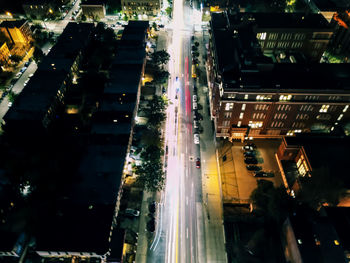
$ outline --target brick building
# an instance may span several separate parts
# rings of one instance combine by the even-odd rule
[[[350,116],[348,109],[350,104],[349,64],[309,64],[301,52],[294,51],[274,52],[265,55],[259,44],[254,27],[248,20],[234,26],[227,27],[228,17],[222,13],[218,14],[212,14],[208,60],[209,82],[209,92],[211,113],[214,120],[217,137],[229,137],[233,139],[243,139],[247,137],[278,137],[282,135],[293,135],[300,132],[321,131],[332,131],[338,125],[349,120]]]
[[[241,13],[236,16],[228,16],[228,27],[234,27],[242,23],[253,24],[253,30],[264,53],[269,53],[287,50],[301,51],[307,58],[318,63],[333,34],[333,29],[324,17],[320,14],[284,13]]]

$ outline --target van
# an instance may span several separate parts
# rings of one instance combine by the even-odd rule
[[[193,102],[193,110],[197,110],[198,107],[197,102]]]

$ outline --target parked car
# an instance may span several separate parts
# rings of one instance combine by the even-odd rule
[[[199,139],[200,141],[199,136],[199,135],[200,134],[196,133],[194,135],[194,142],[195,144],[199,144]]]
[[[193,95],[193,102],[197,102],[197,96],[195,95]]]
[[[24,83],[23,85],[26,86],[28,84],[29,80],[28,78]]]
[[[195,84],[193,88],[195,93],[197,93],[197,86]]]
[[[197,158],[196,161],[196,168],[198,168],[199,169],[201,164],[200,163],[200,158]]]
[[[140,211],[129,208],[128,207],[125,211],[125,215],[134,217],[138,217],[140,215]]]
[[[156,209],[156,207],[157,203],[155,202],[151,202],[148,207],[150,213],[153,213],[151,214],[155,213]]]
[[[8,107],[11,107],[13,104],[13,102],[9,102],[8,105]]]
[[[254,148],[251,146],[246,145],[241,148],[245,151],[254,151]]]
[[[257,164],[258,162],[256,158],[250,157],[248,157],[244,159],[244,162],[247,164]]]
[[[262,167],[261,166],[251,165],[246,165],[246,169],[250,171],[258,171],[262,170]]]
[[[196,129],[200,128],[199,127],[198,121],[196,120],[194,120],[193,123],[193,127]]]
[[[254,148],[255,149],[258,147],[253,143],[246,143],[245,146],[249,146]]]
[[[28,67],[30,65],[30,61],[28,61],[23,65],[26,67]]]
[[[193,110],[197,110],[198,109],[198,105],[197,102],[193,102]]]
[[[196,110],[194,113],[194,118],[193,116],[194,120],[203,120],[203,118]]]
[[[25,66],[23,67],[22,68],[20,71],[22,73],[28,68]]]
[[[244,152],[244,157],[255,157],[256,156],[254,151],[248,151]]]
[[[254,177],[274,177],[274,174],[271,172],[257,171],[254,173]]]
[[[156,219],[152,218],[147,222],[146,229],[146,230],[152,233],[155,231],[155,220]]]

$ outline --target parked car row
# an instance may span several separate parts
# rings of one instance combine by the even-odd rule
[[[244,152],[243,151],[244,158],[244,162],[247,164],[246,167],[247,170],[253,172],[253,176],[256,177],[273,177],[275,173],[271,172],[262,171],[262,167],[261,166],[257,166],[258,162],[257,155],[257,150],[256,152],[257,146],[253,143],[246,143],[242,148]]]

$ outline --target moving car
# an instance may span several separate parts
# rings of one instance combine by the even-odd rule
[[[199,135],[200,134],[196,133],[194,135],[194,142],[195,144],[199,144]]]
[[[244,162],[247,164],[257,164],[258,162],[256,158],[250,157],[248,157],[244,159]]]
[[[128,207],[125,211],[125,215],[134,217],[138,217],[140,215],[140,211],[129,208]]]
[[[196,161],[196,168],[198,168],[199,170],[200,166],[200,158],[197,158]]]
[[[147,222],[146,228],[147,226],[146,230],[152,233],[155,231],[155,220],[156,219],[152,218]]]
[[[251,165],[246,165],[246,169],[250,171],[258,171],[262,170],[262,167],[261,166]]]
[[[158,203],[154,202],[151,202],[148,207],[150,213],[153,213],[151,214],[155,213],[156,209],[156,204]]]

